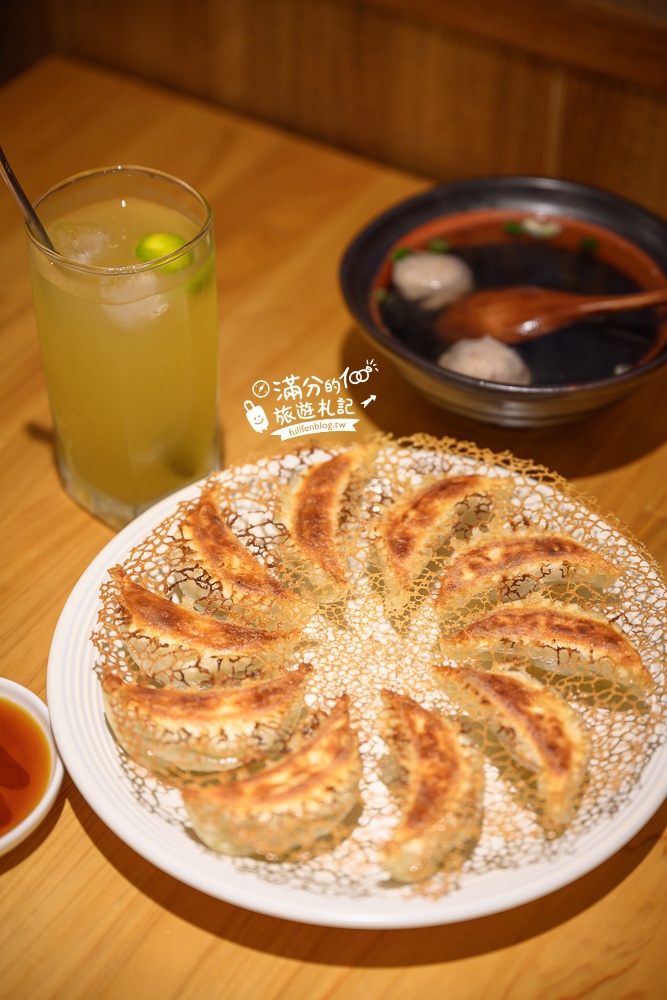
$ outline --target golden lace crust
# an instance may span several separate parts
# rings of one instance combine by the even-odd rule
[[[524,809],[549,837],[558,836],[595,805],[596,789],[605,787],[599,761],[613,744],[614,718],[631,732],[623,762],[609,769],[620,787],[642,758],[642,741],[658,715],[665,679],[660,665],[665,632],[642,626],[648,614],[640,591],[647,564],[659,589],[665,584],[647,553],[549,471],[452,441],[420,437],[399,443],[385,437],[354,448],[312,449],[267,460],[261,475],[238,469],[213,477],[108,576],[96,634],[105,709],[114,734],[130,758],[180,790],[193,831],[212,850],[232,855],[309,861],[348,842],[367,859],[367,866],[400,883],[427,883],[462,871],[482,852],[485,830],[503,836],[502,808],[492,805],[499,788],[507,790],[509,815]]]

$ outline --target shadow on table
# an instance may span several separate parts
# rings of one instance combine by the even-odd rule
[[[373,357],[379,369],[365,385],[350,388],[357,409],[376,425],[378,430],[400,436],[423,432],[439,437],[446,436],[468,441],[497,452],[508,450],[518,457],[532,459],[569,479],[594,475],[629,464],[654,450],[667,441],[667,371],[657,375],[644,386],[614,405],[574,423],[543,429],[517,429],[494,427],[444,410],[427,401],[399,372],[391,360],[379,354],[356,328],[351,328],[343,344],[341,363],[341,372],[348,366],[352,372],[362,368]],[[372,392],[377,399],[361,411],[361,403]]]
[[[61,814],[67,797],[67,788],[70,779],[66,775],[59,793],[52,808],[37,828],[24,840],[12,850],[0,858],[0,877],[19,865],[47,839],[56,825]]]
[[[180,919],[241,947],[305,963],[365,968],[394,968],[440,964],[490,953],[538,936],[559,926],[596,904],[616,888],[636,869],[659,840],[667,827],[667,801],[636,836],[610,859],[573,883],[542,898],[505,912],[462,922],[415,929],[387,930],[353,930],[315,926],[258,914],[212,898],[162,872],[139,856],[104,825],[75,789],[70,790],[71,804],[84,830],[96,847],[126,880],[161,907]]]

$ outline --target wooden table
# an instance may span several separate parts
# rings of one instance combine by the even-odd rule
[[[667,805],[615,856],[569,887],[505,913],[450,926],[404,931],[356,931],[309,926],[247,912],[185,886],[138,856],[102,824],[67,777],[56,807],[42,828],[0,862],[0,1000],[103,998],[272,1000],[278,998],[410,1000],[446,996],[458,999],[662,998],[667,971],[664,924],[667,895]],[[114,163],[145,163],[187,178],[211,200],[216,220],[223,357],[221,409],[225,464],[272,445],[246,422],[243,405],[256,379],[280,380],[293,375],[327,378],[364,366],[373,353],[347,314],[337,283],[337,263],[348,240],[372,215],[429,183],[150,86],[97,69],[51,57],[0,91],[0,133],[3,145],[30,196],[77,170]],[[9,193],[0,190],[0,410],[2,674],[45,696],[47,655],[53,630],[73,584],[113,533],[70,501],[59,484],[52,451],[51,423],[39,359],[21,220]],[[569,428],[511,433],[449,415],[422,400],[384,359],[376,358],[375,401],[359,411],[358,429],[449,435],[535,459],[563,473],[615,512],[667,568],[667,380],[663,377],[609,411]]]

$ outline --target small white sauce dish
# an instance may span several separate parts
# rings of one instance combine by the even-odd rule
[[[50,773],[45,790],[31,812],[20,822],[0,837],[0,856],[4,855],[15,848],[31,834],[44,819],[54,804],[62,783],[64,771],[51,731],[47,707],[38,697],[25,687],[8,679],[0,677],[0,698],[17,706],[30,716],[44,735],[50,751],[51,763]]]

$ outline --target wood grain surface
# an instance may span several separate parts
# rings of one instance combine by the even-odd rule
[[[508,1000],[661,1000],[667,975],[664,929],[667,899],[667,808],[665,804],[624,849],[574,884],[515,910],[455,925],[403,931],[349,931],[304,925],[247,912],[188,888],[139,857],[100,822],[67,776],[57,805],[41,828],[0,862],[0,1000],[111,1000],[140,997],[144,1000],[303,1000],[403,1000],[439,998]],[[225,464],[270,447],[245,420],[243,403],[256,379],[279,380],[292,373],[328,378],[367,362],[370,349],[346,311],[338,286],[337,266],[347,242],[374,214],[428,185],[429,180],[398,172],[155,87],[58,57],[50,57],[0,90],[0,131],[3,146],[31,197],[72,172],[112,163],[143,163],[177,174],[199,188],[212,203],[216,225],[222,347],[221,404]],[[44,697],[50,638],[72,586],[113,533],[67,499],[54,466],[49,408],[40,366],[21,219],[7,191],[0,191],[0,463],[2,657],[0,672]],[[374,403],[361,412],[359,429],[449,435],[535,459],[561,472],[615,513],[667,569],[667,378],[662,377],[616,406],[569,428],[524,432],[495,429],[450,415],[423,401],[386,361],[379,359]]]
[[[52,49],[148,79],[395,166],[445,181],[497,173],[540,174],[608,188],[667,216],[667,9],[663,0],[469,0],[465,3],[413,0],[198,0],[195,15],[182,0],[52,0],[42,19],[49,23]],[[21,51],[35,42],[32,29],[26,38],[25,21]],[[17,45],[7,41],[10,63]]]

